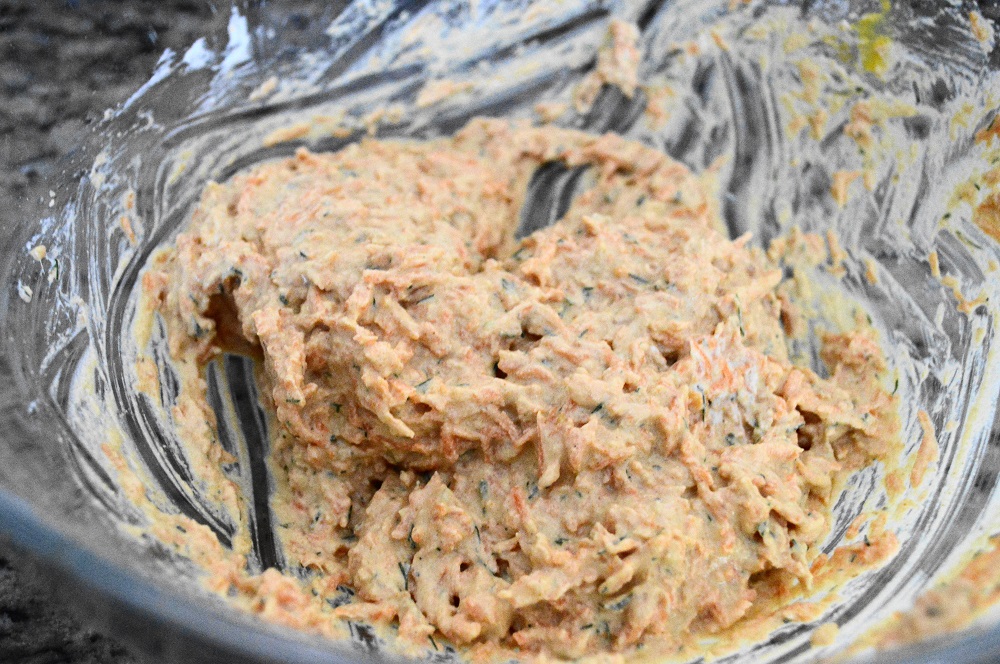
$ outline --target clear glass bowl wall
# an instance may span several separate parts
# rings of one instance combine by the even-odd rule
[[[974,134],[991,122],[989,91],[997,88],[996,58],[969,34],[969,4],[914,3],[891,8],[880,28],[896,42],[891,67],[880,76],[855,66],[864,48],[863,35],[843,23],[880,7],[861,1],[756,2],[730,10],[729,0],[657,2],[363,2],[350,5],[331,23],[311,25],[292,48],[273,18],[233,11],[226,34],[202,39],[184,54],[165,54],[150,82],[97,125],[54,186],[55,215],[23,223],[4,243],[0,310],[2,403],[0,430],[0,527],[91,615],[163,661],[328,661],[359,656],[355,645],[332,644],[260,623],[197,590],[195,566],[149,537],[132,535],[144,519],[128,501],[100,446],[117,436],[146,465],[151,495],[163,505],[203,521],[225,540],[234,527],[233,515],[216,513],[191,484],[184,453],[165,413],[173,398],[166,354],[158,355],[162,389],[159,402],[137,392],[133,330],[141,269],[153,250],[170,241],[191,212],[205,183],[303,146],[333,151],[369,133],[363,119],[379,109],[398,108],[376,124],[378,137],[430,137],[450,134],[476,114],[531,119],[540,101],[566,101],[589,68],[613,16],[639,23],[643,81],[672,89],[666,122],[658,127],[643,117],[648,92],[630,98],[605,88],[591,111],[566,114],[559,123],[595,131],[615,131],[658,147],[696,171],[718,166],[724,218],[733,237],[749,231],[760,246],[794,226],[813,232],[836,231],[847,253],[845,278],[827,283],[863,303],[880,330],[899,376],[907,454],[920,444],[919,408],[931,414],[942,456],[914,498],[916,506],[890,525],[902,544],[889,563],[846,584],[830,610],[816,624],[791,624],[722,661],[805,661],[822,654],[808,646],[814,625],[833,620],[842,627],[835,650],[912,600],[1000,526],[997,485],[1000,455],[994,421],[999,366],[995,350],[998,283],[988,267],[1000,258],[996,243],[971,223],[968,208],[948,208],[955,187],[986,166]],[[786,96],[804,88],[799,62],[804,56],[830,75],[821,94],[832,110],[819,139],[786,130],[795,119]],[[988,619],[970,631],[892,655],[895,659],[977,661],[1000,646],[998,632]],[[834,509],[835,521],[824,551],[837,547],[855,516],[885,503],[881,467],[856,474]],[[889,117],[876,129],[881,148],[862,154],[844,131],[853,102],[865,98],[909,105],[915,112]],[[340,138],[318,130],[275,145],[263,137],[318,116],[339,118],[356,128]],[[841,207],[828,195],[835,171],[870,167],[872,184]],[[942,274],[957,277],[967,292],[984,289],[990,300],[965,313],[928,265],[929,252],[937,250]],[[437,77],[469,85],[468,90],[424,109],[415,103],[423,83]],[[40,262],[27,251],[44,243],[48,254]]]

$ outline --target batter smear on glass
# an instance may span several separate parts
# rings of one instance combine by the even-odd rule
[[[782,259],[724,237],[707,182],[658,151],[618,137],[476,119],[454,137],[420,142],[366,140],[334,154],[299,153],[208,186],[189,226],[146,272],[145,286],[167,324],[173,357],[203,364],[224,350],[243,351],[260,359],[262,392],[273,412],[272,468],[278,484],[273,506],[284,553],[292,569],[277,601],[293,608],[270,614],[285,623],[312,628],[343,619],[395,626],[403,643],[451,642],[469,657],[572,658],[613,653],[670,652],[734,625],[756,609],[755,600],[811,584],[811,566],[830,527],[831,506],[845,475],[899,450],[896,402],[880,387],[886,366],[872,329],[826,335],[822,355],[828,378],[789,361],[788,340],[799,317],[782,284]],[[549,161],[585,168],[580,192],[559,222],[520,240],[514,238],[531,175]],[[353,590],[353,602],[333,607],[337,587]],[[268,584],[246,582],[238,592],[265,593]],[[203,402],[204,385],[194,382],[183,388]]]

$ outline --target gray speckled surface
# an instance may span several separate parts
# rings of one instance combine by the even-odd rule
[[[37,214],[33,203],[46,194],[59,159],[77,144],[82,130],[108,107],[120,102],[147,79],[164,47],[182,48],[213,22],[218,14],[208,4],[190,1],[127,0],[123,1],[0,0],[0,229],[24,216]],[[34,587],[28,568],[18,569],[16,553],[0,554],[0,662],[40,664],[130,664],[137,659],[113,639],[82,626],[74,615],[44,590]]]
[[[230,11],[228,3],[193,0],[0,0],[0,233],[20,219],[38,214],[37,201],[47,194],[61,158],[78,144],[85,127],[103,114],[104,110],[122,101],[148,79],[163,49],[183,50],[196,39],[225,25]],[[30,568],[19,568],[16,554],[0,552],[0,662],[7,664],[132,664],[136,657],[110,637],[82,626],[68,608],[32,583]],[[306,24],[321,1],[311,5],[303,0],[270,2],[262,9],[293,29]]]

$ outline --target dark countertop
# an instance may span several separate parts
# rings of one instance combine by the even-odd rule
[[[167,47],[184,48],[213,22],[218,14],[206,3],[189,0],[80,0],[0,0],[0,228],[8,227],[17,219],[38,213],[34,203],[49,191],[47,183],[59,160],[78,140],[86,125],[102,116],[104,110],[125,99],[148,78],[161,52]],[[0,554],[0,662],[32,664],[129,664],[139,661],[115,640],[86,628],[45,590],[34,587],[28,569],[18,570],[15,554]]]
[[[79,143],[85,127],[131,94],[148,79],[161,53],[167,48],[183,52],[196,38],[225,26],[230,12],[229,3],[200,0],[0,0],[0,232],[19,220],[39,215],[38,200],[49,192],[48,180],[56,171],[59,159]],[[85,627],[47,591],[35,588],[28,569],[19,569],[16,554],[0,553],[0,663],[11,664],[131,664],[140,660],[113,639]],[[307,24],[320,1],[310,7],[307,0],[275,0],[264,9],[292,26]]]

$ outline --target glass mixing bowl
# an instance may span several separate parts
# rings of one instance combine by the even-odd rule
[[[152,251],[170,241],[190,214],[205,183],[304,146],[333,151],[370,133],[383,138],[449,135],[476,114],[534,119],[537,103],[569,103],[615,16],[639,25],[643,87],[632,98],[606,86],[588,112],[565,111],[557,123],[597,131],[615,131],[658,147],[698,172],[717,168],[723,217],[733,237],[749,231],[760,246],[792,228],[837,234],[846,253],[844,277],[823,283],[862,303],[880,330],[898,379],[907,456],[914,454],[921,440],[918,409],[931,415],[941,457],[890,524],[901,545],[889,562],[844,584],[824,614],[812,623],[791,623],[720,661],[807,662],[836,654],[867,629],[911,604],[1000,532],[1000,431],[995,424],[1000,368],[996,351],[999,245],[972,222],[969,186],[990,167],[989,145],[974,138],[993,121],[1000,60],[989,34],[970,29],[971,3],[913,2],[892,6],[858,0],[612,2],[364,0],[288,36],[271,5],[231,14],[226,34],[205,36],[183,54],[165,52],[151,80],[94,128],[53,186],[52,216],[19,224],[1,245],[0,376],[0,529],[90,619],[161,662],[325,662],[393,659],[360,627],[350,642],[334,643],[263,623],[199,589],[197,566],[142,531],[145,517],[129,502],[102,446],[117,440],[142,467],[150,497],[165,510],[204,522],[226,543],[239,524],[201,494],[167,413],[176,394],[161,337],[152,339],[163,388],[158,400],[137,391],[135,321],[140,272]],[[234,357],[216,366],[213,393],[245,416],[232,436],[251,452],[237,464],[254,514],[252,566],[278,564],[268,530],[266,469],[262,471],[252,382]],[[879,661],[992,661],[1000,651],[1000,631],[989,614],[967,630],[895,651],[857,655]],[[888,504],[879,466],[855,474],[837,504],[825,552],[842,543],[855,516]],[[829,194],[833,183],[856,170],[865,173],[842,206]],[[832,620],[841,630],[832,646],[811,648],[814,627]],[[444,80],[454,93],[432,100],[419,91],[432,80]],[[928,261],[936,251],[940,275]]]

